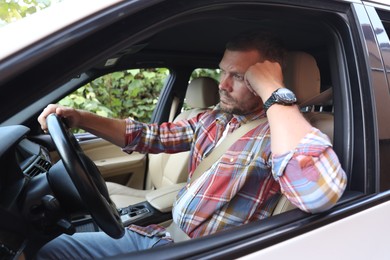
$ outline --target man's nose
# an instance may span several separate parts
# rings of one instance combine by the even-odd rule
[[[232,90],[232,82],[229,76],[222,76],[220,80],[219,87],[220,90],[224,90],[228,92],[231,92]]]

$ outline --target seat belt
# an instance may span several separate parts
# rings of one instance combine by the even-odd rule
[[[170,236],[174,241],[175,242],[179,242],[188,240],[192,239],[173,221],[172,221],[170,225],[166,228],[166,230],[169,234]]]
[[[216,147],[215,147],[207,157],[201,161],[193,173],[190,182],[190,185],[206,171],[226,152],[228,148],[232,145],[241,137],[260,124],[266,120],[266,118],[263,118],[254,120],[242,125],[232,133],[227,135],[223,141]]]
[[[225,153],[227,149],[241,137],[248,132],[253,129],[266,120],[266,118],[260,118],[262,119],[257,119],[242,125],[232,133],[227,135],[223,141],[216,147],[215,147],[207,157],[201,161],[195,170],[191,178],[190,183],[191,184],[203,174],[207,170]],[[188,240],[191,238],[173,221],[166,229],[167,232],[169,232],[174,241],[177,242]]]

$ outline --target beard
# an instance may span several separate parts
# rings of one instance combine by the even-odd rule
[[[241,115],[247,114],[243,111],[243,110],[237,107],[231,107],[225,106],[221,101],[220,103],[220,107],[222,112],[230,114]]]
[[[259,108],[260,102],[250,102],[250,103],[238,100],[229,95],[229,93],[224,90],[219,90],[220,102],[220,107],[221,111],[226,112],[224,113],[239,115],[244,115],[252,112]]]

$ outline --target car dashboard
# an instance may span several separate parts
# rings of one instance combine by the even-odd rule
[[[25,179],[26,182],[33,177],[43,173],[47,173],[52,165],[52,162],[48,150],[44,147],[28,139],[27,136],[29,129],[23,126],[9,126],[0,128],[0,140],[2,140],[0,150],[0,166],[3,170],[1,174],[0,181],[2,187],[10,187],[12,183]],[[0,192],[3,192],[2,188]]]
[[[32,229],[27,224],[26,217],[32,220],[26,212],[33,210],[32,204],[26,202],[31,194],[27,189],[33,178],[40,175],[43,178],[52,165],[49,153],[44,147],[27,139],[29,128],[22,126],[6,126],[0,128],[0,138],[1,142],[0,149],[0,166],[2,170],[0,172],[0,213],[1,217],[0,240],[0,256],[6,259],[15,255],[22,249],[27,237],[27,233]]]
[[[47,236],[56,236],[62,233],[72,234],[75,232],[96,231],[100,230],[95,222],[85,207],[82,200],[64,167],[61,167],[62,163],[52,159],[48,148],[39,141],[28,138],[29,128],[19,125],[0,127],[0,138],[2,142],[0,146],[0,196],[0,214],[1,218],[0,231],[0,259],[12,258],[22,251],[30,238],[47,240]],[[124,208],[118,209],[124,224],[147,224],[157,220],[162,222],[171,218],[171,213],[162,213],[154,209],[147,201]]]

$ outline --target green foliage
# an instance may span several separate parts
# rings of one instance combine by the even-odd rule
[[[219,69],[204,69],[198,68],[200,69],[196,69],[192,72],[191,79],[191,80],[195,78],[202,77],[209,77],[213,78],[217,81],[219,82],[220,77],[220,73]]]
[[[55,3],[61,2],[63,0],[0,0],[0,26],[13,22],[50,6]]]
[[[160,92],[163,86],[163,83],[169,72],[168,69],[162,68],[152,69],[136,69],[116,72],[100,77],[80,88],[60,101],[61,105],[73,107],[73,108],[86,110],[106,117],[121,118],[131,117],[142,122],[149,122],[154,109],[157,103]]]
[[[154,68],[152,69],[135,69],[116,72],[100,77],[85,85],[63,99],[59,103],[62,105],[85,110],[95,113],[102,116],[114,118],[123,118],[130,117],[143,122],[149,122],[158,100],[158,97],[163,86],[165,79],[170,71],[165,68]],[[206,69],[197,69],[192,74],[191,78],[203,76],[209,76],[218,79],[218,71]]]
[[[105,117],[118,118],[124,118],[131,117],[142,122],[149,122],[158,100],[159,95],[164,85],[164,81],[169,74],[169,70],[165,68],[154,68],[152,69],[135,69],[116,72],[100,77],[76,90],[76,91],[62,99],[59,103],[61,105],[89,111]],[[203,76],[209,76],[218,79],[218,72],[214,70],[202,69],[198,69],[193,72],[191,78]],[[79,129],[74,132],[80,132]]]

